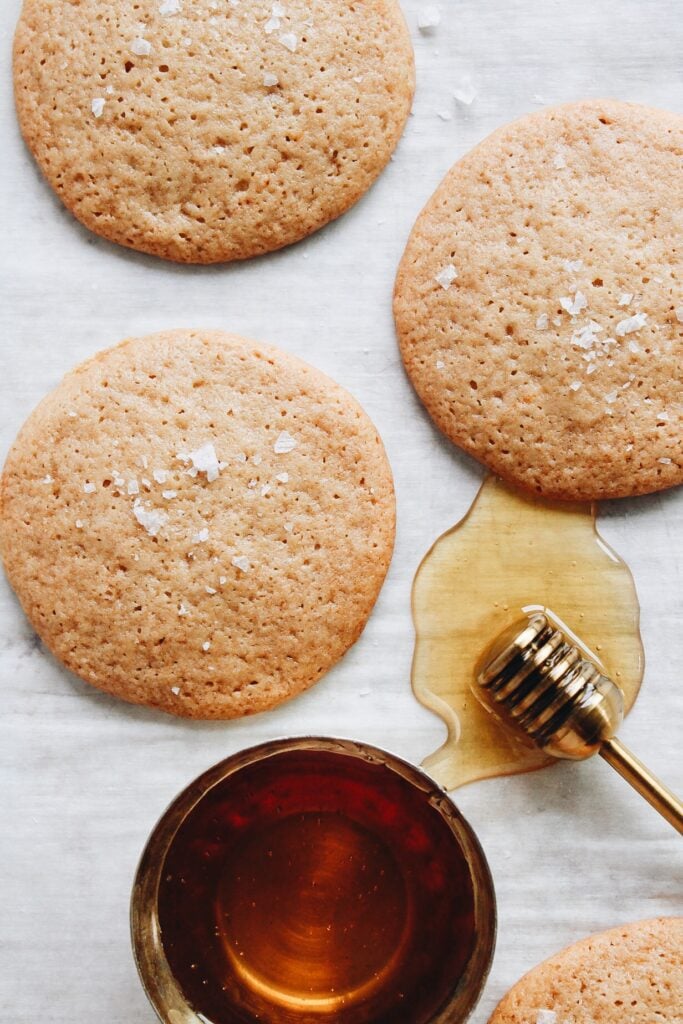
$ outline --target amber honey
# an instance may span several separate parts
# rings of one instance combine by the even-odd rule
[[[555,762],[523,742],[483,708],[473,690],[477,662],[492,640],[527,608],[544,608],[622,690],[627,710],[632,706],[641,684],[644,660],[639,628],[639,607],[633,578],[626,564],[605,542],[596,529],[595,508],[589,504],[546,501],[525,495],[494,477],[487,478],[464,520],[439,538],[418,569],[413,588],[413,612],[416,634],[412,679],[417,699],[438,713],[449,727],[445,745],[425,760],[424,766],[447,790],[486,777],[533,770]]]
[[[419,786],[374,756],[351,756],[340,749],[291,749],[254,761],[212,787],[182,820],[159,868],[158,919],[160,942],[171,973],[198,1019],[216,1024],[239,1022],[338,1022],[344,1024],[417,1024],[461,1018],[440,1015],[463,986],[479,991],[492,949],[481,951],[482,942],[493,943],[492,893],[480,891],[490,883],[480,851],[472,861],[476,841],[441,791],[413,769],[405,768],[421,779]]]

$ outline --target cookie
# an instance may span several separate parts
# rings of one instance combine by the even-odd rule
[[[491,1016],[489,1024],[654,1024],[683,1024],[683,918],[670,917],[636,922],[593,935],[570,946],[530,971],[505,996]]]
[[[385,166],[402,132],[414,92],[414,64],[410,37],[397,0],[185,0],[78,0],[25,0],[14,43],[14,78],[17,110],[23,136],[48,181],[71,212],[88,228],[114,242],[178,262],[209,263],[247,258],[297,241],[343,213],[366,191]]]
[[[586,500],[642,494],[679,484],[683,479],[683,284],[683,117],[617,101],[592,100],[539,111],[497,131],[453,167],[416,222],[399,269],[395,291],[395,316],[403,361],[418,394],[440,430],[500,476],[530,492],[553,498]]]
[[[380,590],[391,556],[394,534],[394,499],[391,473],[380,438],[366,414],[346,391],[312,367],[279,350],[217,331],[174,331],[131,340],[101,353],[68,374],[27,420],[7,458],[0,489],[0,550],[9,579],[35,629],[58,659],[88,682],[123,699],[188,717],[229,718],[268,709],[312,685],[357,640]]]

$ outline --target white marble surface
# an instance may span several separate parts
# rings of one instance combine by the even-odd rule
[[[157,815],[191,777],[234,750],[277,735],[308,732],[354,736],[388,747],[417,763],[443,739],[441,722],[415,703],[409,686],[412,634],[408,595],[413,572],[430,543],[466,511],[482,476],[478,467],[439,438],[417,402],[400,368],[392,326],[390,296],[395,269],[414,218],[450,164],[497,125],[546,103],[604,94],[683,111],[683,13],[679,0],[441,0],[442,24],[429,38],[416,32],[420,0],[404,0],[417,52],[418,88],[414,112],[394,160],[374,188],[346,217],[296,247],[243,265],[208,269],[174,267],[106,244],[82,230],[50,195],[17,135],[11,100],[10,43],[20,0],[0,3],[0,137],[2,141],[0,457],[33,405],[78,361],[127,335],[178,326],[217,326],[276,343],[321,367],[356,394],[380,428],[396,475],[399,517],[397,548],[386,586],[362,640],[314,690],[275,712],[236,724],[190,724],[116,702],[89,688],[59,667],[42,649],[3,579],[0,583],[0,675],[2,702],[0,749],[0,1024],[79,1024],[103,1018],[111,1024],[152,1024],[154,1017],[138,984],[128,942],[127,901],[137,858]],[[600,762],[472,785],[456,797],[484,843],[496,881],[499,901],[499,944],[489,984],[472,1021],[483,1024],[498,998],[521,973],[564,944],[590,931],[645,916],[680,912],[680,847],[672,831]],[[682,790],[681,728],[683,660],[683,492],[604,506],[601,530],[633,568],[640,596],[648,664],[644,691],[622,735],[663,776]],[[469,73],[479,94],[470,107],[457,106],[450,94]]]

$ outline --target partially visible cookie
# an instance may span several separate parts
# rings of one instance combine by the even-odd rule
[[[403,361],[417,391],[440,430],[499,475],[527,490],[553,498],[585,500],[633,495],[662,489],[683,482],[683,118],[679,115],[615,101],[593,100],[544,110],[499,129],[453,167],[416,222],[400,267],[395,288],[395,314]]]
[[[367,190],[389,160],[408,115],[414,88],[414,63],[410,36],[397,0],[140,0],[50,0],[25,0],[14,43],[15,96],[22,134],[48,181],[71,212],[90,229],[114,242],[175,261],[207,263],[239,259],[270,251],[300,239],[342,214]]]
[[[191,717],[228,718],[268,709],[314,683],[357,640],[376,599],[390,561],[394,535],[394,499],[391,473],[380,438],[366,414],[346,391],[309,365],[278,350],[217,331],[174,331],[131,340],[101,353],[69,374],[28,418],[7,458],[0,489],[0,551],[11,583],[35,629],[58,658],[87,681],[123,699]]]
[[[683,918],[668,917],[636,922],[593,935],[566,948],[530,971],[508,992],[491,1016],[489,1024],[656,1024],[681,1024],[683,1020]]]

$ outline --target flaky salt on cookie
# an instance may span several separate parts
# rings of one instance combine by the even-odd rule
[[[533,969],[515,984],[499,1004],[488,1024],[652,1024],[656,1021],[668,1024],[681,1024],[683,1017],[683,917],[665,917],[628,924],[590,936],[566,948]]]
[[[343,213],[367,190],[389,160],[408,115],[414,88],[414,64],[410,37],[397,0],[168,0],[78,0],[25,0],[14,43],[14,84],[21,132],[48,181],[71,212],[90,229],[114,242],[176,261],[210,263],[251,257],[299,240]]]
[[[415,388],[438,427],[451,439],[504,478],[534,493],[560,499],[593,499],[633,495],[673,486],[683,480],[683,121],[679,115],[614,101],[593,100],[544,110],[499,129],[453,167],[416,222],[399,270],[395,290],[395,316],[403,360]]]
[[[35,629],[55,656],[85,680],[120,698],[193,718],[229,718],[268,709],[314,684],[360,635],[386,574],[393,546],[395,514],[391,472],[379,436],[366,414],[349,394],[322,373],[286,353],[221,332],[175,331],[134,339],[103,352],[70,373],[28,418],[7,458],[0,489],[0,548],[7,575]]]

